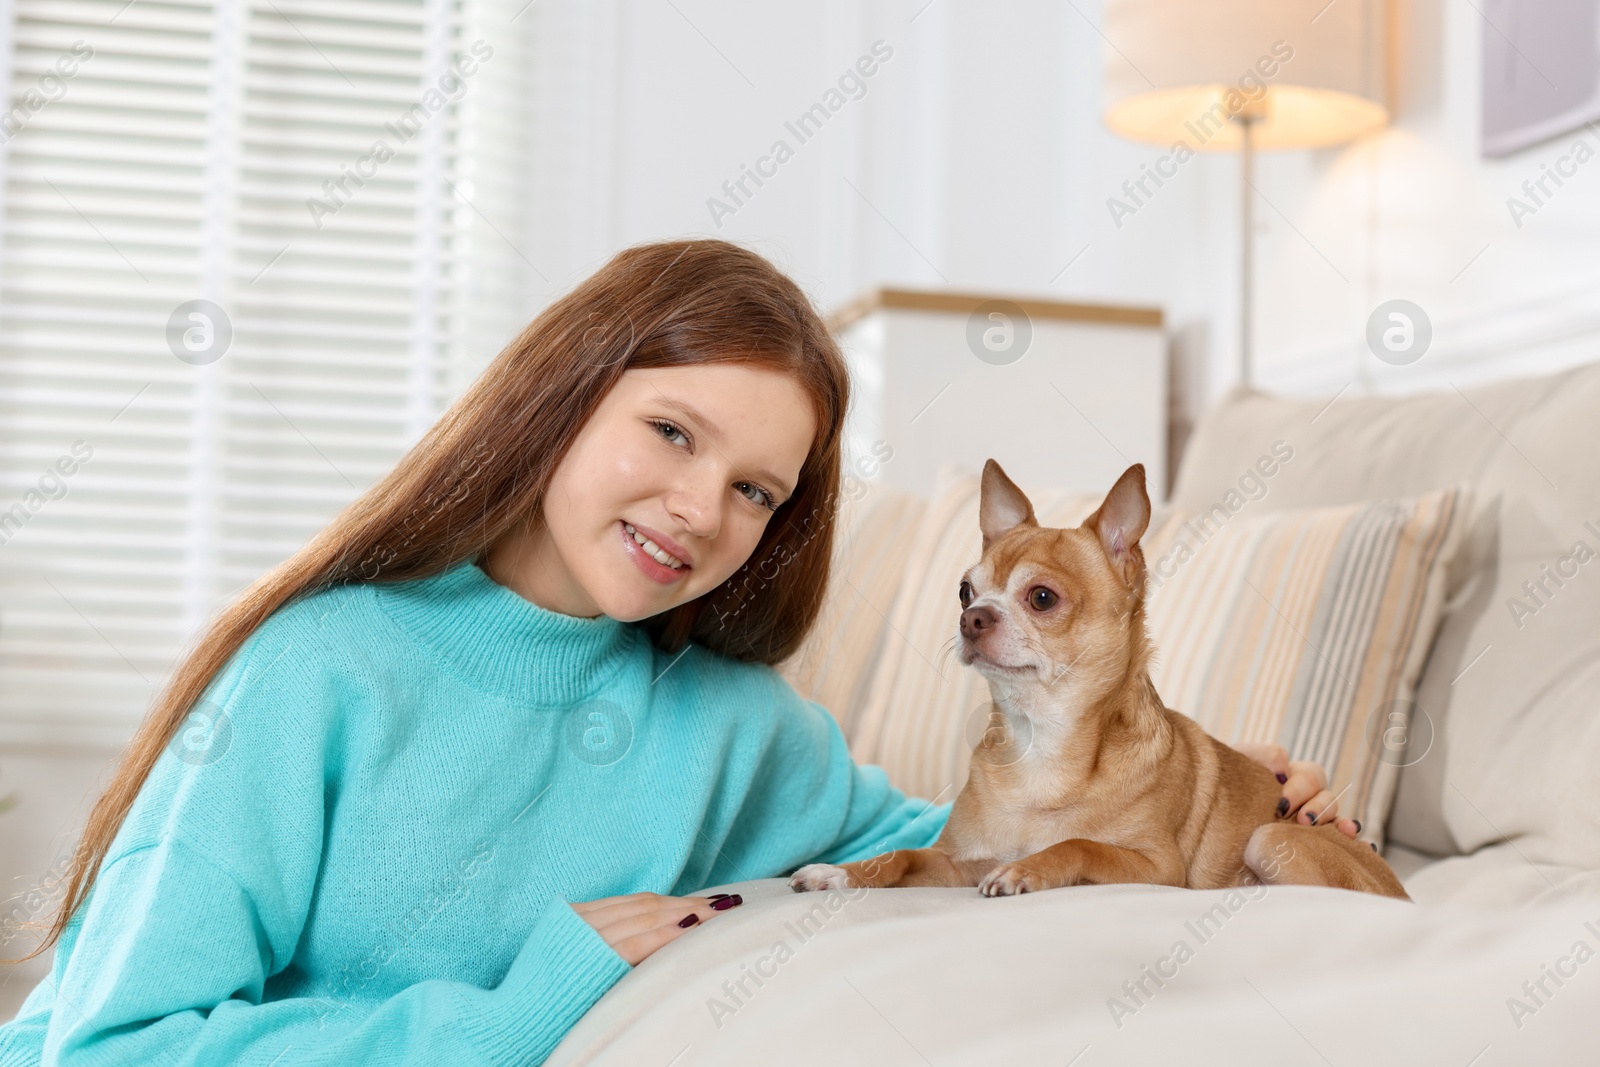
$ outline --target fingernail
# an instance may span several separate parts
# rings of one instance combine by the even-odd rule
[[[691,913],[683,919],[679,921],[678,925],[683,928],[687,928],[692,926],[699,922],[697,914]]]
[[[1315,825],[1317,820],[1317,813],[1308,813],[1308,817],[1310,824]]]
[[[1352,820],[1355,824],[1358,835],[1361,831],[1362,825],[1359,819],[1354,819]]]
[[[743,899],[741,895],[737,894],[733,894],[722,899],[716,900],[709,905],[714,910],[726,910],[743,904]]]
[[[1373,851],[1376,852],[1379,850],[1375,842],[1368,842]]]
[[[709,900],[715,900],[729,897],[731,894],[723,893],[709,895]]]
[[[1289,808],[1289,801],[1287,797],[1280,797],[1277,809],[1277,813],[1280,817],[1286,814]]]
[[[1287,775],[1282,773],[1277,773],[1275,776],[1277,780],[1280,784],[1285,784],[1287,781]]]

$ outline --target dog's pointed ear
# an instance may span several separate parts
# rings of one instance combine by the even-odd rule
[[[1023,524],[1038,525],[1031,504],[1023,492],[1013,483],[994,459],[988,458],[983,468],[980,486],[979,522],[982,535],[982,550],[987,552],[991,544],[1010,529]]]
[[[1151,506],[1146,487],[1145,469],[1142,464],[1134,464],[1119,478],[1098,510],[1083,523],[1084,527],[1097,533],[1106,556],[1125,583],[1131,587],[1144,560],[1138,543],[1146,531],[1151,514]]]

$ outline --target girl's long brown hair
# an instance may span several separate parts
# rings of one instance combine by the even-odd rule
[[[540,313],[393,468],[287,560],[256,581],[215,618],[182,659],[126,749],[114,778],[94,805],[66,876],[68,891],[48,934],[27,960],[55,942],[89,893],[111,843],[158,758],[213,678],[267,617],[297,597],[352,581],[392,582],[434,575],[480,553],[514,526],[538,516],[552,474],[592,412],[626,369],[730,363],[756,364],[788,374],[810,394],[818,429],[792,497],[777,509],[747,563],[716,590],[639,623],[659,648],[672,654],[690,640],[740,660],[776,664],[796,649],[818,616],[830,571],[849,380],[840,350],[803,292],[763,257],[732,244],[710,239],[657,243],[625,249],[579,286]]]

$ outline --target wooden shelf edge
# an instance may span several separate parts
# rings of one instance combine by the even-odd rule
[[[870,291],[836,310],[829,318],[829,328],[836,334],[872,312],[883,309],[918,310],[968,315],[988,301],[1004,299],[1016,304],[1031,318],[1161,328],[1164,320],[1161,308],[1077,303],[1030,298],[1013,298],[1002,295],[936,290],[917,290],[881,287]]]

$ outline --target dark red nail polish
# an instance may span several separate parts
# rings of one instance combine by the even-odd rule
[[[1310,824],[1315,825],[1317,820],[1317,816],[1316,813],[1308,813],[1308,817]]]
[[[734,894],[711,903],[710,906],[713,910],[725,910],[743,904],[742,895]]]
[[[1370,846],[1375,853],[1379,850],[1375,842],[1369,842]]]
[[[1280,784],[1285,784],[1287,781],[1287,775],[1282,773],[1276,773],[1275,777]]]
[[[1358,835],[1361,831],[1362,825],[1359,819],[1355,819],[1351,821],[1355,824]]]
[[[683,928],[688,928],[698,923],[699,919],[697,915],[691,913],[676,924]]]
[[[730,894],[724,893],[716,893],[718,894],[713,894],[708,897],[709,900],[714,900],[726,898],[730,896]]]
[[[1289,807],[1289,801],[1287,797],[1281,797],[1278,802],[1277,813],[1280,817],[1288,813]]]

